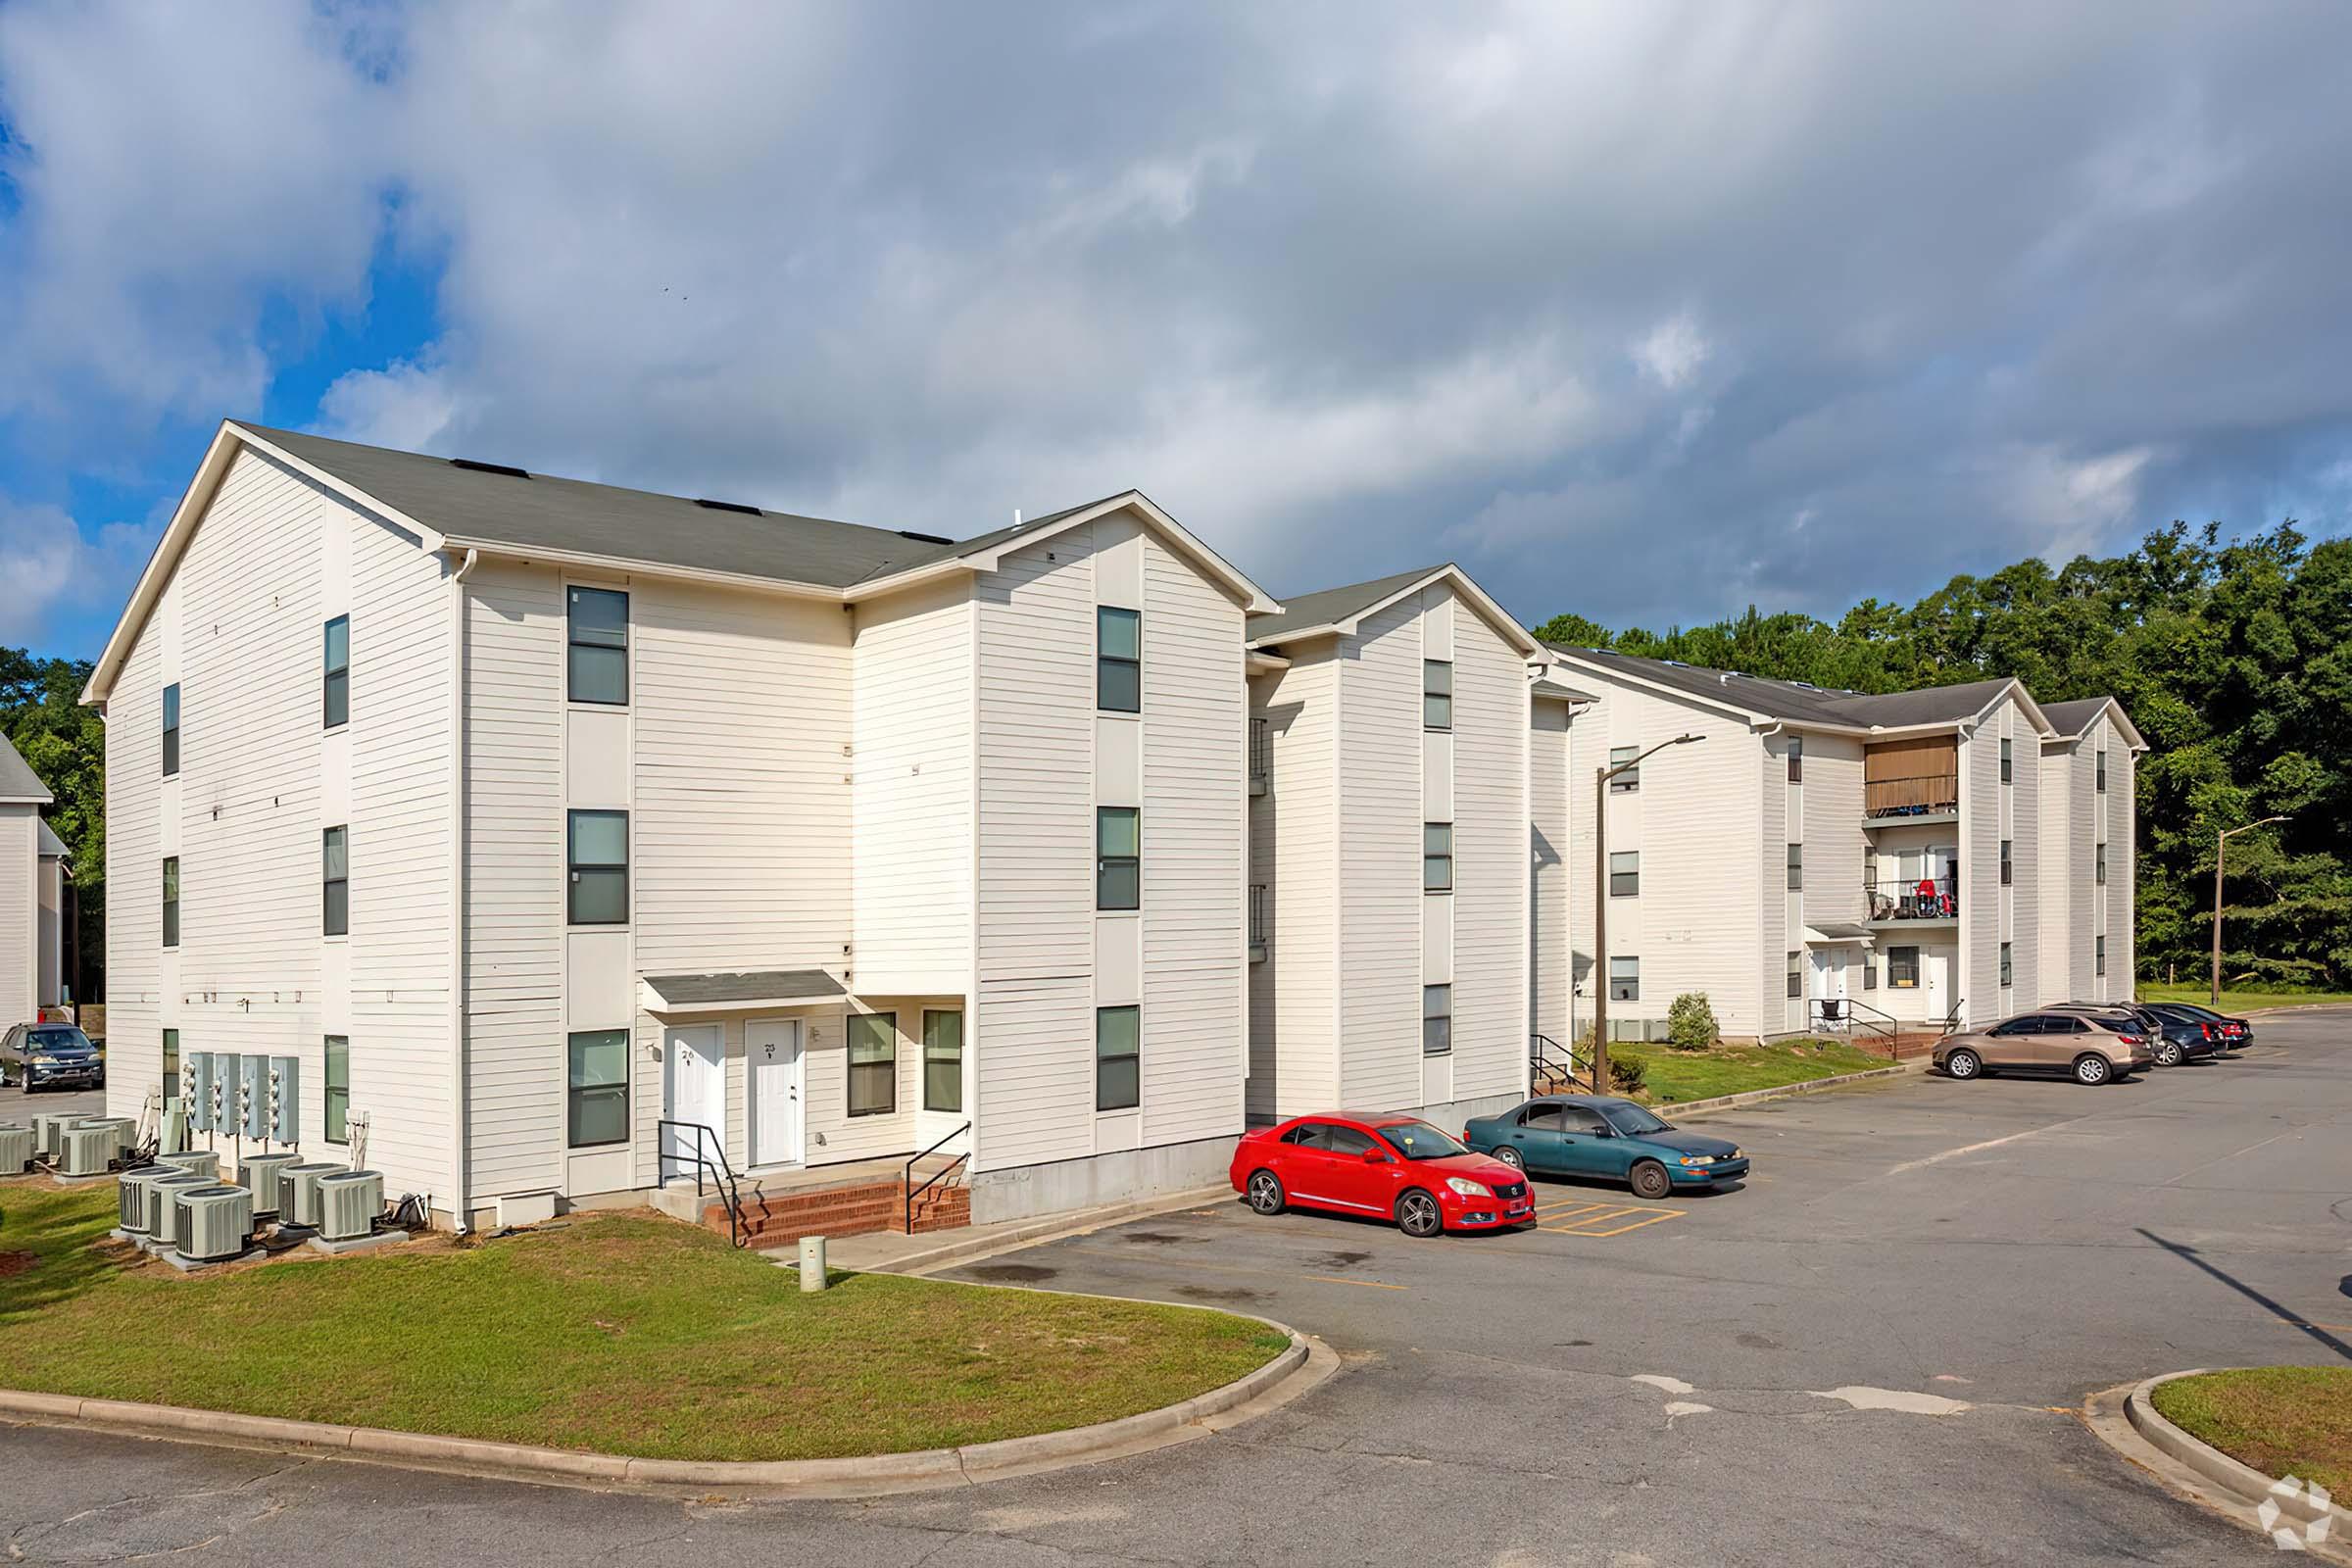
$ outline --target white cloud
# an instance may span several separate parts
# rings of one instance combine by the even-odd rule
[[[337,378],[320,398],[320,423],[325,432],[345,439],[409,450],[435,450],[453,422],[457,412],[457,397],[441,369],[404,359],[381,370],[353,370]]]
[[[1691,382],[1708,360],[1713,347],[1694,319],[1687,311],[1659,322],[1630,348],[1633,359],[1645,375],[1667,391],[1679,391]]]
[[[66,612],[110,608],[126,593],[147,558],[161,526],[109,525],[99,528],[93,542],[66,511],[53,505],[22,503],[0,493],[0,644],[37,646]]]

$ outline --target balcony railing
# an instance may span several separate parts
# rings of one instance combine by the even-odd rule
[[[1249,789],[1252,796],[1263,795],[1269,790],[1271,769],[1270,722],[1263,718],[1252,718],[1250,723],[1249,769]]]
[[[1251,961],[1261,961],[1267,956],[1268,935],[1268,889],[1266,884],[1251,884],[1249,890],[1249,956]]]
[[[1874,819],[1928,815],[1958,811],[1960,780],[1955,772],[1867,780],[1865,786],[1864,816]]]
[[[1958,878],[1949,876],[1909,879],[1891,878],[1865,877],[1867,914],[1871,921],[1956,920],[1959,910]]]

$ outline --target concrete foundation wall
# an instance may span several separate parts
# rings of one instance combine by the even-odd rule
[[[978,1225],[1043,1215],[1216,1184],[1227,1179],[1237,1135],[974,1173],[970,1179],[972,1224]]]

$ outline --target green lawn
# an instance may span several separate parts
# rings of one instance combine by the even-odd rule
[[[2224,989],[2218,1010],[2233,1015],[2240,1015],[2263,1008],[2327,1004],[2352,1004],[2352,994],[2316,992],[2263,992]],[[2140,987],[2138,993],[2142,1000],[2191,1003],[2208,1006],[2209,990],[2205,985],[2184,985],[2169,986],[2152,984]]]
[[[824,1294],[802,1295],[796,1275],[699,1230],[639,1212],[574,1216],[542,1232],[462,1246],[437,1238],[388,1255],[298,1256],[188,1278],[102,1240],[116,1213],[112,1187],[64,1191],[27,1180],[0,1182],[0,1386],[656,1457],[754,1460],[914,1450],[1027,1435],[1125,1416],[1208,1391],[1266,1363],[1288,1343],[1261,1324],[1219,1312],[872,1275],[846,1275]]]
[[[2160,1413],[2194,1436],[2271,1477],[2294,1476],[2326,1486],[2338,1500],[2352,1496],[2352,1368],[2270,1367],[2220,1372],[2165,1383],[2154,1392],[2153,1401]]]
[[[1806,1041],[1760,1046],[1718,1046],[1701,1052],[1685,1052],[1660,1043],[1612,1043],[1608,1051],[1613,1061],[1637,1057],[1646,1065],[1644,1091],[1636,1098],[1654,1105],[1685,1102],[1890,1066],[1887,1060],[1838,1042]]]

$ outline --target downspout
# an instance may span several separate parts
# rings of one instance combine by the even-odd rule
[[[452,728],[450,758],[450,1020],[452,1051],[453,1177],[452,1218],[454,1235],[465,1236],[470,1221],[468,1063],[465,962],[466,900],[466,579],[478,563],[478,550],[469,547],[451,580],[450,684]]]

